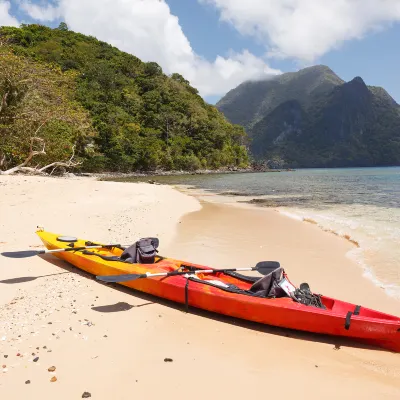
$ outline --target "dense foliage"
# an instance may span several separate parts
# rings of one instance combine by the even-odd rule
[[[71,102],[75,101],[88,111],[95,133],[94,142],[95,146],[91,154],[81,154],[84,158],[83,169],[92,171],[108,170],[129,172],[136,170],[173,169],[193,170],[201,168],[217,168],[231,166],[245,166],[249,163],[245,145],[246,135],[242,127],[230,124],[216,108],[204,102],[195,89],[180,74],[165,75],[159,65],[153,62],[145,63],[136,58],[92,37],[72,32],[64,24],[57,29],[36,25],[23,26],[19,28],[4,27],[0,29],[0,39],[13,49],[15,56],[23,60],[33,60],[38,66],[45,63],[61,70],[63,75],[73,77],[76,84]],[[63,135],[61,127],[55,134]],[[0,81],[5,79],[0,70]],[[15,144],[12,150],[19,149]],[[56,79],[54,85],[59,86]]]
[[[231,91],[217,106],[234,122],[246,124],[251,140],[251,151],[257,159],[276,160],[284,160],[288,167],[343,167],[400,165],[400,107],[383,88],[368,87],[359,76],[346,84],[327,67],[317,66],[304,69],[296,73],[285,74],[271,81],[260,83],[248,82]],[[236,110],[245,104],[253,104],[253,108],[240,116],[241,120],[237,120]]]
[[[40,166],[70,159],[74,152],[78,158],[87,156],[90,152],[92,138],[94,134],[88,114],[74,99],[75,88],[75,73],[62,73],[59,68],[50,68],[13,54],[7,46],[1,46],[0,51],[0,170],[6,170],[24,162],[30,151],[37,152],[39,156],[34,161]]]

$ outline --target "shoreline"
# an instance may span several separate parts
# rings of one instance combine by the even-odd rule
[[[116,286],[104,285],[56,258],[44,256],[25,260],[0,259],[0,340],[0,357],[7,371],[0,371],[0,396],[11,400],[24,398],[61,399],[81,398],[83,392],[88,391],[94,399],[167,398],[180,393],[189,393],[192,399],[204,399],[212,388],[214,395],[240,398],[259,395],[259,384],[266,379],[276,382],[291,381],[290,387],[285,387],[285,395],[294,396],[304,392],[329,399],[366,398],[395,399],[400,396],[400,380],[399,355],[362,346],[355,342],[254,324],[195,310],[187,315],[179,305]],[[46,229],[94,240],[133,242],[142,236],[159,236],[161,254],[219,268],[251,266],[262,259],[279,260],[294,283],[308,282],[313,291],[399,315],[398,304],[361,276],[361,269],[344,256],[353,245],[347,241],[322,231],[316,225],[293,220],[274,211],[243,205],[239,207],[200,200],[165,185],[97,181],[92,178],[51,179],[42,177],[0,177],[0,252],[36,248],[41,243],[34,233],[36,225],[44,225]],[[193,385],[193,379],[176,379],[183,370],[191,370],[191,376],[207,376],[207,385]],[[269,394],[282,395],[281,384],[269,388]],[[50,366],[56,366],[55,372],[47,372]],[[54,375],[57,382],[49,382]],[[229,384],[221,384],[227,377]],[[163,362],[170,357],[174,362]]]
[[[160,171],[137,172],[121,173],[123,172],[114,172],[92,173],[88,172],[76,173],[76,176],[80,177],[93,177],[102,180],[122,179],[154,177],[170,176],[172,177],[176,176],[195,175],[207,175],[230,174],[238,174],[261,173],[295,172],[297,171],[291,168],[277,169],[268,169],[236,168],[230,169],[202,170],[190,171],[176,170],[166,171],[158,170]]]
[[[244,208],[261,211],[274,212],[279,213],[282,217],[295,221],[299,221],[313,226],[319,229],[322,234],[328,234],[345,241],[351,245],[351,246],[345,255],[359,268],[361,277],[370,281],[378,288],[384,290],[389,298],[396,300],[400,304],[400,286],[396,283],[378,276],[373,267],[369,264],[365,254],[369,250],[364,241],[354,237],[350,229],[343,229],[343,227],[328,227],[315,220],[313,215],[307,217],[307,213],[303,214],[301,208],[292,207],[283,205],[275,204],[273,199],[265,199],[263,195],[258,196],[232,191],[228,191],[219,193],[215,191],[193,186],[182,184],[173,184],[175,188],[183,193],[191,195],[202,201],[232,206],[238,208]],[[398,314],[400,314],[400,307],[399,309]]]
[[[387,296],[395,301],[399,302],[399,314],[400,312],[400,294],[399,292],[400,288],[397,284],[390,282],[385,282],[378,277],[373,268],[373,267],[366,262],[364,253],[367,249],[356,240],[352,238],[348,233],[341,234],[335,230],[326,228],[321,225],[316,221],[311,218],[302,218],[301,221],[314,225],[322,231],[335,236],[350,243],[352,247],[346,254],[347,257],[360,268],[362,278],[366,279],[373,283],[375,287],[384,290]],[[291,219],[298,220],[298,216],[292,215],[278,210],[281,214]]]
[[[253,266],[260,260],[272,259],[288,265],[287,270],[289,277],[294,277],[298,285],[304,281],[299,273],[306,271],[309,280],[313,279],[312,290],[341,300],[357,303],[364,301],[366,307],[378,309],[386,306],[386,312],[396,315],[400,315],[400,302],[385,292],[371,279],[365,276],[362,267],[349,255],[357,248],[351,240],[323,229],[318,225],[292,218],[276,210],[268,208],[259,208],[250,204],[226,203],[213,202],[208,195],[205,201],[203,195],[194,195],[202,204],[201,210],[184,216],[174,243],[172,250],[177,253],[180,246],[185,248],[184,253],[190,258],[191,244],[183,238],[188,237],[198,246],[199,242],[216,240],[225,245],[215,250],[207,257],[202,253],[199,264],[212,265],[214,259],[220,260],[212,266],[219,268],[231,268],[242,267],[246,260],[246,252],[251,253],[250,264],[244,266]],[[318,276],[320,271],[317,265],[321,261],[330,266],[330,271],[325,271],[327,275],[323,278]],[[243,247],[249,246],[245,252],[229,243],[240,242]],[[263,228],[269,224],[275,227],[273,231]],[[204,233],[199,232],[199,227],[204,224]],[[336,291],[330,289],[333,282],[336,286]],[[234,262],[230,264],[230,258],[236,258]],[[185,226],[189,227],[186,232],[182,230]],[[237,254],[232,254],[233,249],[237,250]],[[182,193],[191,193],[184,189]],[[199,241],[194,238],[200,236]],[[299,269],[299,264],[304,267]],[[180,245],[181,240],[184,244]]]

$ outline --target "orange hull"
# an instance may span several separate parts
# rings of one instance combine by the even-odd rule
[[[324,334],[352,338],[358,340],[396,352],[400,352],[400,318],[366,308],[361,307],[358,315],[355,315],[356,305],[324,296],[320,297],[327,310],[297,303],[290,298],[267,299],[228,292],[213,286],[194,281],[189,281],[188,292],[188,304],[193,307],[246,320],[274,326]],[[174,271],[183,265],[204,269],[210,269],[207,267],[172,259],[165,259],[154,264],[130,264],[112,261],[107,261],[92,255],[85,255],[80,252],[62,252],[55,255],[67,261],[76,267],[94,275],[109,275],[153,273]],[[188,280],[183,276],[173,276],[168,278],[156,277],[126,282],[121,285],[179,303],[185,303],[185,286]],[[204,281],[216,279],[229,284],[233,284],[242,289],[249,289],[251,284],[224,274],[218,273],[213,275],[201,274],[197,275]],[[48,249],[67,248],[67,243],[57,241],[57,235],[46,232],[36,232]],[[121,255],[121,250],[115,249],[111,251],[104,249],[94,251],[104,255]],[[76,246],[84,246],[85,241],[77,241]],[[346,330],[346,317],[349,325]]]

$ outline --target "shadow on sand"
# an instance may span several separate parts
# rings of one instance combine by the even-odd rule
[[[389,350],[367,344],[346,338],[332,336],[276,327],[239,319],[214,313],[207,311],[190,307],[189,312],[194,315],[204,318],[211,319],[219,322],[257,331],[267,334],[290,338],[290,339],[323,343],[331,345],[333,350],[340,350],[341,347],[348,347],[388,352]],[[99,284],[114,288],[116,290],[146,301],[146,303],[134,306],[124,302],[117,303],[112,305],[100,306],[91,308],[95,311],[107,313],[110,312],[117,312],[126,311],[136,307],[141,307],[155,303],[181,311],[186,312],[184,305],[154,296],[129,288],[113,283],[98,282],[94,276],[77,268],[62,260],[57,259],[50,255],[41,255],[40,257],[56,266],[65,270],[70,273],[77,274],[87,279],[96,280]],[[51,274],[55,276],[60,274]]]
[[[0,283],[7,284],[15,284],[28,282],[41,278],[57,275],[66,274],[70,272],[60,272],[62,273],[51,274],[39,276],[32,276],[24,277],[14,278],[2,280],[1,279]]]
[[[98,312],[107,313],[125,311],[127,311],[133,308],[141,307],[154,304],[153,302],[147,302],[142,304],[136,305],[130,305],[129,303],[123,302],[118,302],[118,303],[110,305],[101,306],[93,307],[91,309]]]

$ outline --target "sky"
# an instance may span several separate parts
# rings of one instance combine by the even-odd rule
[[[268,79],[281,73],[295,71],[310,65],[325,64],[346,81],[360,75],[368,85],[383,86],[400,104],[400,0],[58,0],[0,0],[0,24],[17,26],[21,23],[39,23],[56,28],[61,21],[66,22],[71,30],[94,36],[136,56],[145,61],[157,61],[167,74],[178,72],[191,82],[208,102],[215,103],[227,92],[246,80]]]

